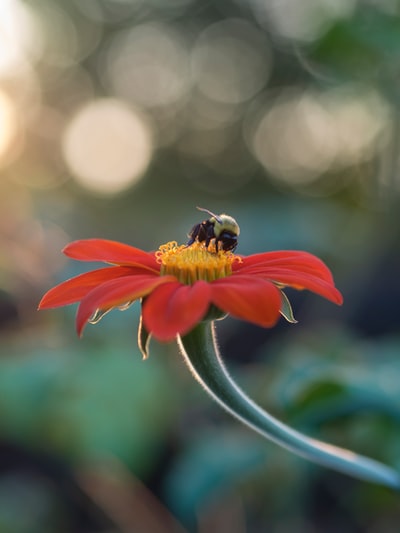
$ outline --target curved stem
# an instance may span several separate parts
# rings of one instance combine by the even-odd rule
[[[188,334],[178,340],[184,359],[195,378],[214,399],[231,414],[266,438],[311,461],[355,477],[385,485],[400,491],[400,473],[374,460],[359,455],[352,452],[308,437],[282,423],[263,410],[246,395],[233,381],[225,367],[217,346],[214,325],[211,321],[200,324]]]

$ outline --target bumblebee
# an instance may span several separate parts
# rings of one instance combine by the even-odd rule
[[[201,223],[194,225],[188,235],[190,239],[187,244],[188,247],[196,241],[205,243],[207,249],[212,239],[215,241],[215,248],[217,253],[221,249],[225,251],[234,251],[237,246],[237,238],[240,232],[239,226],[234,218],[225,214],[216,215],[207,209],[197,207],[198,210],[203,211],[209,214],[210,218],[201,222]]]

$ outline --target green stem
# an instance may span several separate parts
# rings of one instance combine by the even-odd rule
[[[311,461],[355,477],[385,485],[400,491],[400,473],[374,460],[356,454],[350,451],[310,438],[287,426],[270,415],[251,400],[233,381],[225,367],[217,346],[214,326],[213,322],[203,322],[186,335],[178,340],[185,361],[195,378],[217,402],[235,417],[268,439]]]

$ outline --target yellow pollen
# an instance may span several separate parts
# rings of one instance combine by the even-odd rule
[[[241,260],[240,257],[236,256],[231,252],[221,251],[215,252],[215,248],[212,243],[207,250],[204,243],[196,241],[191,246],[183,245],[178,245],[176,241],[172,241],[160,246],[156,253],[156,257],[161,266],[160,271],[161,275],[174,275],[181,283],[190,285],[199,280],[209,281],[228,276],[232,273],[232,265],[234,261]]]

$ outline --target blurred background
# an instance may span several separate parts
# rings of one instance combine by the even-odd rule
[[[245,390],[274,415],[303,432],[375,458],[400,469],[400,323],[399,162],[400,130],[400,1],[394,0],[103,0],[1,0],[0,13],[0,533],[124,533],[128,532],[331,533],[390,533],[398,530],[400,509],[394,492],[316,467],[262,440],[220,410],[199,388],[182,363],[175,345],[152,344],[150,360],[142,362],[135,342],[139,308],[110,314],[77,341],[74,329],[74,307],[37,313],[39,297],[50,287],[93,266],[66,260],[59,251],[70,240],[94,237],[116,239],[151,251],[171,239],[184,244],[191,226],[203,219],[196,206],[233,215],[242,227],[238,252],[244,254],[277,249],[304,249],[326,260],[346,301],[341,309],[309,293],[289,293],[299,325],[281,323],[268,331],[229,318],[218,324],[220,343],[228,368]]]

